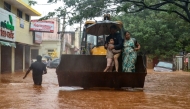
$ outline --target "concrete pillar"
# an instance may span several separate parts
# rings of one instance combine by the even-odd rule
[[[31,46],[30,48],[29,58],[30,62],[29,60],[29,66],[32,64],[31,59]]]
[[[188,57],[188,71],[190,68],[190,57]]]
[[[1,73],[1,44],[0,46],[0,75]]]
[[[23,47],[23,72],[25,72],[25,44]]]
[[[11,60],[11,72],[14,73],[15,71],[15,49],[16,48],[12,47]]]

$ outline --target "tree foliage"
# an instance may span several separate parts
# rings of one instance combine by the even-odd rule
[[[90,19],[101,16],[104,14],[108,13],[114,16],[114,20],[121,20],[124,24],[125,29],[130,31],[133,37],[137,38],[142,47],[141,51],[150,54],[164,58],[170,57],[181,51],[190,52],[190,36],[189,38],[190,33],[189,29],[190,25],[190,13],[189,8],[190,10],[189,4],[190,4],[189,0],[52,0],[48,0],[48,3],[55,3],[61,1],[64,3],[64,6],[59,8],[54,11],[43,17],[45,19],[52,17],[56,15],[59,17],[64,16],[68,19],[69,24],[77,23],[83,20]]]
[[[169,13],[174,13],[184,20],[190,23],[190,8],[189,4],[190,6],[190,1],[188,0],[120,0],[120,3],[124,4],[123,5],[119,7],[118,6],[118,11],[123,11],[127,13],[129,12],[129,13],[133,12],[137,12],[147,9],[158,11],[161,11]]]
[[[63,2],[65,7],[70,8],[72,8],[72,11],[69,11],[70,15],[69,20],[70,24],[77,23],[84,19],[87,19],[96,17],[101,16],[106,13],[115,14],[121,13],[122,12],[129,13],[133,13],[142,11],[146,9],[166,12],[170,14],[173,13],[177,15],[177,17],[181,18],[187,22],[190,23],[190,13],[189,9],[190,9],[189,3],[190,5],[190,0],[47,0],[48,3],[58,3],[56,2],[61,1]],[[30,0],[30,4],[34,5],[34,4],[38,2],[33,1],[35,0]]]
[[[130,13],[138,12],[142,11],[146,9],[166,12],[170,14],[173,13],[177,15],[185,21],[190,23],[190,10],[189,12],[190,7],[190,5],[189,7],[190,1],[188,0],[48,0],[48,3],[55,3],[58,1],[63,1],[65,4],[65,6],[74,8],[72,12],[73,12],[72,15],[73,15],[69,21],[71,23],[75,23],[80,21],[83,19],[91,18],[99,16],[101,16],[106,13],[115,14],[117,14],[121,12]]]
[[[118,16],[115,17],[114,20],[120,20],[124,23],[124,27],[126,31],[127,30],[131,33],[132,37],[135,37],[141,45],[142,46],[141,51],[147,54],[151,54],[162,58],[166,58],[171,57],[176,54],[183,51],[190,52],[190,39],[189,35],[190,35],[189,27],[190,25],[182,20],[178,18],[176,18],[177,14],[172,14],[170,15],[166,13],[160,12],[154,12],[147,10],[142,11],[144,12],[135,13],[131,13],[125,14]]]
[[[38,3],[35,1],[30,0],[29,3],[30,7],[32,5],[34,5]]]

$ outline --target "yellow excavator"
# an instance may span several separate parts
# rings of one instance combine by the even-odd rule
[[[83,34],[81,44],[81,54],[99,55],[106,55],[106,49],[104,47],[105,42],[106,38],[109,34],[102,34],[99,36],[97,36],[93,34],[87,34],[89,33],[85,31],[89,29],[87,28],[92,25],[96,25],[97,22],[95,21],[86,21],[84,25],[83,32]],[[122,36],[123,36],[122,31],[123,33],[123,23],[120,21],[115,21],[116,25],[117,24],[120,31],[118,31],[121,35]],[[106,19],[105,17],[108,17],[109,20],[110,18],[110,16],[109,15],[105,15],[104,14],[104,19]]]
[[[97,36],[89,34],[85,34],[87,33],[85,31],[88,26],[97,23],[94,21],[86,21],[84,25],[83,32],[83,34],[81,44],[81,54],[96,55],[106,55],[106,51],[104,47],[105,37],[106,36]]]
[[[130,73],[122,72],[122,54],[118,59],[120,67],[119,68],[119,72],[103,72],[103,71],[107,64],[106,59],[106,50],[104,47],[105,40],[106,38],[109,34],[110,26],[112,25],[116,25],[118,30],[117,29],[117,33],[121,35],[123,39],[123,25],[121,21],[110,21],[110,16],[105,14],[104,19],[105,20],[99,21],[86,21],[84,25],[82,38],[81,43],[81,51],[80,55],[63,55],[62,54],[60,63],[57,68],[56,72],[58,76],[58,82],[60,87],[65,86],[79,86],[85,88],[83,89],[87,89],[95,87],[107,87],[112,88],[119,89],[123,87],[132,87],[143,88],[144,86],[145,77],[147,73],[146,68],[142,54],[137,56],[136,68],[136,72],[134,73]]]

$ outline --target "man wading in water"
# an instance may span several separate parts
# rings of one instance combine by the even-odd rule
[[[30,68],[28,70],[23,78],[24,79],[25,79],[27,75],[28,75],[31,70],[32,70],[33,73],[32,73],[34,84],[35,85],[41,85],[42,83],[42,75],[47,73],[46,66],[42,61],[42,56],[38,55],[37,57],[37,61],[31,64]]]

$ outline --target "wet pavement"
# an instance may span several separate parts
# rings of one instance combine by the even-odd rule
[[[102,90],[78,90],[76,91],[74,87],[64,88],[59,88],[56,75],[54,69],[48,69],[48,74],[43,76],[43,83],[41,87],[33,85],[32,77],[31,72],[27,78],[23,80],[24,73],[4,74],[0,74],[0,109],[98,109],[158,109],[190,109],[190,73],[180,71],[172,73],[156,73],[149,69],[146,78],[145,86],[143,90],[128,90],[122,91],[106,90],[100,89]]]

